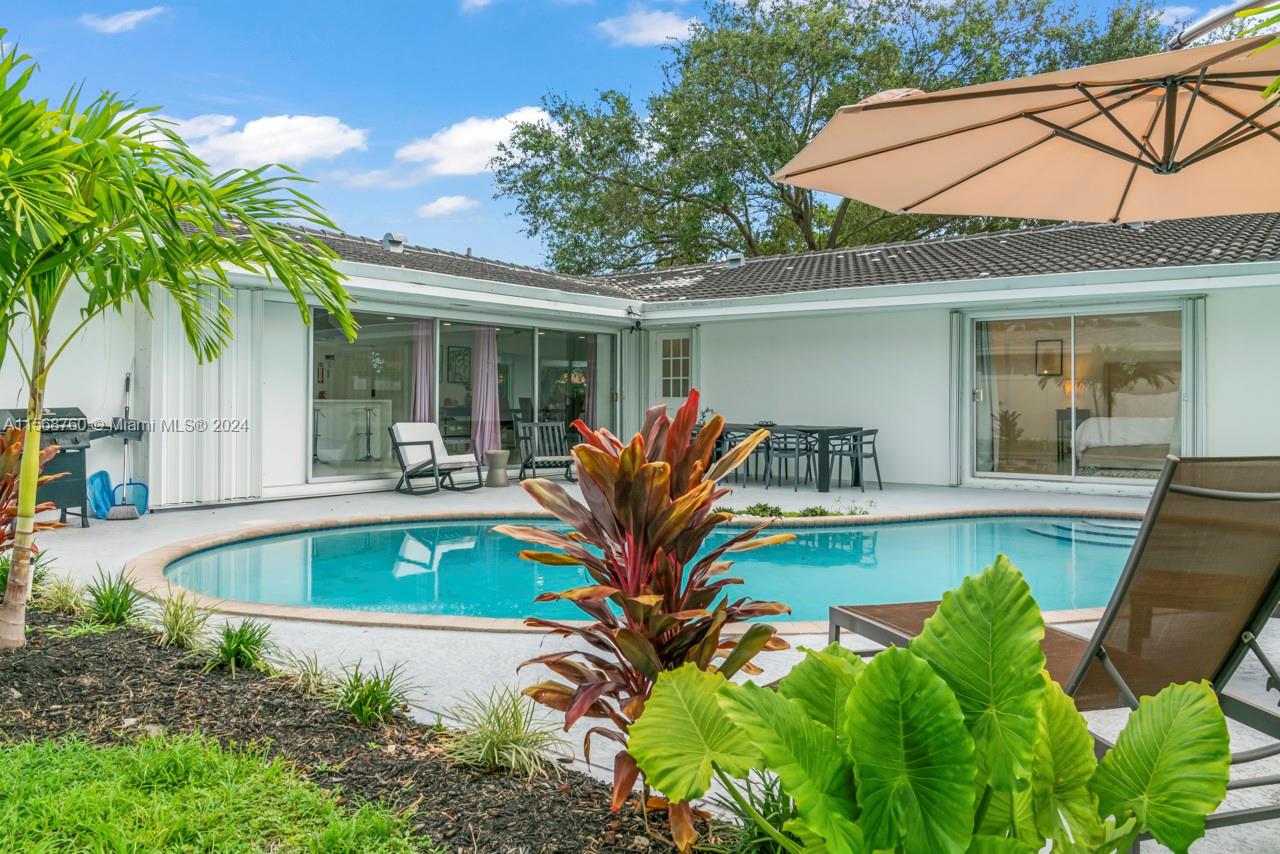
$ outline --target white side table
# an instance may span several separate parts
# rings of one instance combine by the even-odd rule
[[[506,487],[510,485],[507,469],[510,454],[509,450],[490,450],[485,452],[486,470],[485,487]]]

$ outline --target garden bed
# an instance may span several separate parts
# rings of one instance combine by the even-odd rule
[[[201,673],[201,661],[184,651],[158,648],[151,632],[128,627],[103,634],[59,636],[72,623],[69,619],[32,611],[30,642],[23,650],[0,654],[0,743],[78,735],[98,744],[118,744],[151,734],[205,733],[226,744],[258,744],[270,755],[292,759],[307,778],[359,801],[374,801],[409,813],[410,826],[428,842],[448,852],[610,852],[662,850],[662,844],[647,834],[642,818],[628,806],[618,815],[610,814],[608,787],[582,774],[567,771],[559,778],[527,780],[502,773],[486,774],[449,763],[440,747],[438,730],[406,720],[372,728],[358,726],[323,699],[303,696],[281,680],[253,671]]]

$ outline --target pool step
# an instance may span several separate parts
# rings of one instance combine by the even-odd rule
[[[1051,523],[1046,525],[1033,527],[1029,526],[1025,528],[1026,532],[1039,536],[1079,545],[1091,545],[1127,549],[1131,547],[1136,537],[1136,526],[1132,531],[1124,530],[1104,530],[1089,523],[1079,523],[1075,525],[1056,523]]]
[[[1127,544],[1132,544],[1136,538],[1137,528],[1119,528],[1110,526],[1098,525],[1088,522],[1073,524],[1066,523],[1052,523],[1050,527],[1070,535],[1074,533],[1077,537],[1082,534],[1089,537],[1104,537],[1123,541]]]

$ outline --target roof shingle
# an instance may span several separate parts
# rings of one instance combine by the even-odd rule
[[[1067,273],[1146,269],[1280,260],[1280,213],[1163,221],[1139,225],[1072,224],[748,259],[738,267],[722,262],[599,277],[574,276],[407,244],[401,254],[385,250],[379,241],[349,235],[309,231],[347,261],[422,270],[469,278],[655,303],[781,295],[853,287],[925,283]]]

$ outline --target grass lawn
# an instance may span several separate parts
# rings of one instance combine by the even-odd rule
[[[391,812],[367,805],[354,809],[341,805],[336,795],[301,778],[286,761],[266,759],[256,752],[225,749],[209,738],[149,738],[127,746],[95,747],[78,740],[29,742],[0,749],[0,835],[6,850],[27,852],[78,851],[218,851],[411,852],[424,850],[410,841],[406,823]]]

